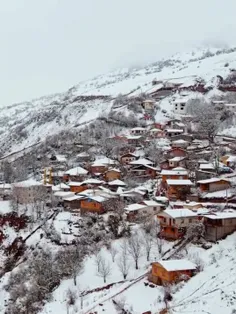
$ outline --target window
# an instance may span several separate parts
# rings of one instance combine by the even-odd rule
[[[157,207],[153,207],[153,210],[156,211],[157,209]]]
[[[173,219],[173,223],[174,225],[176,221],[174,220],[176,219]]]
[[[171,231],[174,232],[175,232],[175,228],[171,228]]]
[[[163,222],[167,223],[166,222],[166,218],[163,218]]]
[[[189,222],[190,223],[192,223],[192,219],[190,217]]]

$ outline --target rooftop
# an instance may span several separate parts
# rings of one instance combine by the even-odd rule
[[[166,214],[171,217],[175,219],[175,218],[192,217],[196,217],[197,215],[197,213],[192,211],[192,210],[185,208],[181,209],[167,209],[162,212],[164,214]]]
[[[117,186],[126,186],[126,183],[120,180],[116,179],[116,180],[111,181],[107,184],[112,186],[114,185]]]
[[[159,264],[168,271],[173,271],[188,270],[192,270],[196,269],[196,265],[193,263],[187,260],[181,259],[183,260],[174,260],[162,261],[158,261]]]
[[[28,179],[30,180],[20,181],[22,182],[13,183],[13,186],[18,187],[25,187],[38,186],[42,186],[42,183],[39,182],[33,179]]]
[[[69,169],[69,170],[64,173],[71,176],[81,175],[85,175],[89,172],[88,171],[81,167],[74,167],[76,168]]]
[[[231,211],[233,212],[217,212],[206,214],[205,213],[204,217],[214,220],[221,219],[229,219],[236,218],[236,211]]]
[[[168,179],[167,182],[168,185],[185,185],[190,186],[194,184],[189,180],[187,179],[178,180]]]
[[[130,162],[129,164],[132,165],[150,165],[154,163],[149,160],[144,158],[141,158]]]
[[[131,204],[126,207],[125,208],[126,211],[135,211],[140,210],[146,208],[146,205],[141,205],[143,204],[134,203],[136,204]]]
[[[207,184],[219,182],[221,181],[230,182],[229,180],[222,178],[211,178],[209,179],[201,180],[197,181],[197,183],[202,184]]]

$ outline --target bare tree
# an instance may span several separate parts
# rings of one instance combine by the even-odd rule
[[[101,251],[95,251],[94,256],[95,254],[95,264],[97,268],[97,272],[101,271],[100,270],[100,268],[103,256],[102,258],[102,256]]]
[[[111,211],[118,215],[119,219],[122,219],[123,213],[124,215],[124,210],[125,206],[124,202],[116,198],[112,198],[110,199],[109,199],[104,203],[104,207],[105,211]]]
[[[193,116],[193,120],[197,125],[197,130],[199,135],[206,138],[212,143],[214,142],[215,137],[217,134],[219,130],[222,118],[221,116],[222,112],[218,110],[211,103],[207,103],[207,102],[201,99],[196,99],[189,101],[189,102],[187,106],[187,112],[191,114]]]
[[[112,262],[116,261],[115,260],[116,254],[117,256],[118,251],[113,244],[112,246],[111,244],[110,253],[112,258]]]
[[[70,248],[60,251],[58,254],[59,268],[60,272],[64,275],[70,276],[71,274],[73,277],[74,285],[77,285],[77,277],[83,270],[83,259],[85,255],[85,253],[83,250],[82,246],[77,246],[75,247]]]
[[[118,260],[117,264],[120,271],[125,281],[125,278],[126,280],[130,268],[130,264],[128,258],[129,253],[128,248],[128,244],[126,239],[125,239],[121,246],[121,253]]]
[[[135,268],[137,269],[139,268],[138,265],[139,260],[142,255],[142,242],[140,237],[138,233],[134,233],[128,240],[128,250],[135,263]]]
[[[153,236],[149,233],[143,232],[142,236],[143,240],[143,244],[145,249],[147,261],[151,260],[150,259],[150,254],[153,247],[154,241]]]
[[[105,284],[107,279],[111,274],[111,267],[110,263],[106,261],[106,259],[102,256],[101,260],[100,261],[99,270],[97,274],[98,274],[98,276],[102,277],[104,281]]]

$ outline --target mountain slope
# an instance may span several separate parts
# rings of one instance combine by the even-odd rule
[[[124,69],[111,72],[105,75],[101,75],[91,80],[85,81],[73,87],[64,93],[56,94],[27,102],[4,107],[0,109],[0,130],[1,138],[0,143],[3,155],[7,153],[15,151],[44,140],[46,136],[56,134],[60,131],[77,127],[95,119],[99,116],[109,112],[112,107],[112,100],[120,93],[132,96],[136,96],[142,93],[148,93],[153,90],[152,81],[154,79],[171,82],[179,83],[183,86],[188,86],[193,84],[198,80],[204,81],[204,84],[214,86],[214,77],[219,74],[224,78],[228,76],[231,70],[236,68],[236,49],[231,49],[218,51],[215,49],[205,49],[183,54],[177,54],[168,59],[158,61],[143,68]],[[165,99],[160,104],[162,109],[169,111],[171,110],[170,99]],[[156,116],[157,121],[162,117]],[[191,93],[188,97],[195,97]],[[215,93],[211,91],[211,96]]]

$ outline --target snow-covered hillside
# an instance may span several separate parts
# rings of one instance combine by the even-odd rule
[[[0,130],[1,138],[0,143],[3,154],[16,151],[34,144],[39,141],[43,141],[46,136],[58,133],[63,130],[77,128],[95,119],[99,116],[111,110],[113,99],[120,93],[132,96],[138,95],[141,93],[148,93],[153,90],[152,81],[154,79],[169,82],[181,83],[183,87],[191,85],[198,80],[203,80],[206,86],[214,86],[213,80],[216,75],[220,75],[224,78],[228,76],[231,70],[236,68],[236,49],[232,49],[227,50],[207,49],[196,50],[190,53],[181,54],[177,54],[169,58],[158,61],[143,68],[123,69],[112,72],[105,75],[101,75],[90,80],[79,83],[66,92],[40,98],[29,102],[25,102],[4,107],[0,109]],[[171,98],[167,98],[160,103],[161,109],[165,109],[167,112],[171,110],[170,102]],[[157,121],[163,118],[160,111],[156,118]],[[190,93],[188,97],[194,97],[194,93]],[[214,90],[209,94],[214,96]]]

